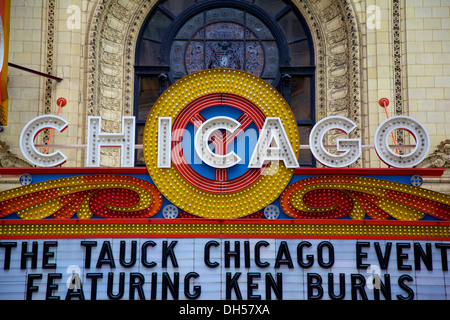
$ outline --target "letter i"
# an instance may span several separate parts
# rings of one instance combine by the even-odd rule
[[[158,143],[157,166],[159,168],[171,168],[171,117],[159,117],[158,122]]]

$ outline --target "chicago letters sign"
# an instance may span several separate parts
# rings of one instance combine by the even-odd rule
[[[337,153],[327,152],[322,140],[328,131],[336,129],[348,134],[355,130],[355,123],[344,117],[328,117],[318,122],[311,131],[309,143],[312,154],[326,168],[301,168],[298,163],[300,142],[296,120],[288,104],[273,87],[251,74],[231,69],[213,69],[192,74],[178,81],[164,92],[151,109],[143,134],[143,151],[146,167],[134,167],[135,147],[135,123],[133,117],[123,117],[121,133],[102,133],[101,117],[89,117],[85,168],[58,167],[68,159],[60,150],[46,155],[37,149],[33,141],[37,133],[48,127],[62,132],[70,124],[59,116],[40,116],[26,125],[20,137],[20,145],[24,156],[37,168],[6,168],[2,174],[23,175],[24,186],[0,193],[0,257],[4,266],[0,273],[0,292],[7,299],[14,290],[20,298],[143,299],[411,299],[431,297],[422,282],[432,275],[438,298],[446,298],[445,283],[449,283],[447,250],[449,243],[450,196],[419,187],[422,176],[440,176],[443,170],[413,169],[427,155],[430,143],[427,131],[418,121],[406,116],[393,117],[381,123],[375,135],[374,145],[378,156],[392,168],[382,169],[347,168],[361,156],[361,141],[357,139],[337,139]],[[416,139],[416,147],[408,154],[397,154],[388,146],[388,137],[397,129],[408,130]],[[121,147],[121,168],[99,168],[101,147]]]

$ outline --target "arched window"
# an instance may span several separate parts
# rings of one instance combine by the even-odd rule
[[[149,111],[158,97],[166,88],[179,79],[193,72],[211,68],[231,68],[243,70],[258,76],[273,85],[284,97],[291,107],[296,117],[300,135],[300,144],[308,144],[309,133],[315,122],[314,101],[314,51],[310,33],[303,18],[295,6],[288,1],[274,0],[214,0],[163,0],[158,2],[149,14],[140,32],[136,49],[135,74],[135,94],[134,113],[137,125],[137,142],[142,143],[144,127]],[[301,166],[315,166],[315,162],[309,150],[300,150],[299,162]],[[143,153],[138,151],[136,165],[144,165]]]

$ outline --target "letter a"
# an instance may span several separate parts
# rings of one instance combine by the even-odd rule
[[[300,167],[291,145],[288,139],[283,125],[279,117],[268,117],[266,119],[250,161],[249,168],[261,168],[266,161],[282,160],[287,168],[293,168]]]

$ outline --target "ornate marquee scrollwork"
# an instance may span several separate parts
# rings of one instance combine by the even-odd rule
[[[16,155],[10,151],[10,146],[5,143],[4,141],[0,141],[0,167],[31,167],[32,165],[27,162],[26,161],[21,159]]]
[[[422,219],[427,215],[446,221],[450,220],[450,196],[418,187],[396,182],[364,177],[338,176],[322,176],[301,180],[289,185],[279,198],[282,210],[291,217],[299,219],[336,219],[346,217],[357,220],[365,219],[366,215],[375,220],[386,220],[391,219],[416,221]]]
[[[9,190],[0,193],[0,218],[15,212],[22,219],[43,219],[51,216],[56,219],[68,219],[76,215],[80,219],[88,219],[94,216],[105,218],[137,218],[150,217],[160,210],[163,198],[155,186],[143,180],[133,177],[117,175],[89,175],[65,178],[32,184]]]
[[[437,149],[433,152],[418,165],[418,167],[425,168],[450,168],[450,139],[446,139],[440,143],[437,147]]]

